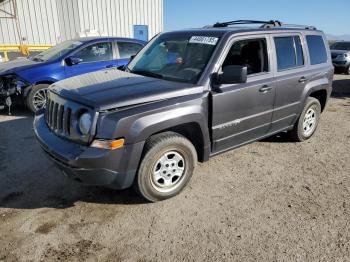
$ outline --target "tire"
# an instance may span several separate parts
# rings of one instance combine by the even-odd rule
[[[345,73],[346,75],[350,75],[350,65],[346,68]]]
[[[45,107],[46,101],[46,92],[49,86],[48,84],[40,84],[33,86],[26,99],[26,103],[29,109],[34,113],[38,110]],[[43,99],[43,102],[42,106],[39,106],[38,102],[41,96],[43,96],[45,93],[45,99]],[[33,100],[37,99],[36,102]]]
[[[316,98],[310,97],[307,100],[303,110],[301,114],[290,133],[291,138],[295,141],[298,142],[302,142],[311,138],[315,132],[317,128],[320,119],[321,113],[321,107],[320,103]]]
[[[191,178],[197,161],[197,154],[194,146],[188,139],[183,136],[173,132],[166,132],[150,137],[146,143],[143,155],[134,184],[134,188],[142,197],[151,202],[156,202],[170,198],[180,193],[185,187]]]

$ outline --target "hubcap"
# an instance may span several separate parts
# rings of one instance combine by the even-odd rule
[[[304,117],[303,126],[303,128],[304,136],[308,136],[311,135],[314,130],[316,126],[317,117],[316,112],[313,108],[309,108],[306,113]]]
[[[47,96],[48,89],[47,88],[43,88],[36,91],[33,96],[32,102],[34,107],[36,111],[40,109],[45,108],[46,104]]]
[[[167,192],[172,190],[178,186],[185,172],[185,161],[182,155],[175,151],[170,151],[162,155],[155,164],[151,178],[152,184],[158,191],[163,192]]]

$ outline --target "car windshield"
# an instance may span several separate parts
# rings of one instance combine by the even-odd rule
[[[82,42],[74,40],[69,40],[61,43],[33,57],[32,60],[37,61],[52,61],[68,53],[69,52],[82,44]]]
[[[141,50],[135,58],[131,61],[126,70],[133,73],[153,77],[160,78],[171,81],[192,83],[196,83],[201,75],[207,64],[220,38],[197,35],[162,34],[152,40],[145,48]]]
[[[345,50],[350,51],[350,42],[337,42],[339,43],[334,43],[331,47],[332,50]]]

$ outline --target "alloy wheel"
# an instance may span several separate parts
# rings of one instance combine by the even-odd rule
[[[43,88],[36,91],[33,96],[32,102],[34,107],[36,111],[46,107],[47,96],[48,88]]]

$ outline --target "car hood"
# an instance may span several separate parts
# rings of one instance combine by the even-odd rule
[[[161,100],[203,92],[203,87],[191,84],[168,81],[160,79],[142,76],[135,74],[129,73],[115,69],[109,69],[85,74],[60,81],[50,86],[50,90],[62,97],[93,107],[97,110],[106,110]]]
[[[19,70],[23,70],[30,67],[41,65],[43,63],[39,62],[33,61],[26,58],[19,58],[11,61],[5,62],[0,63],[0,75],[15,73]]]
[[[334,56],[337,55],[346,54],[350,54],[350,51],[346,50],[331,50],[331,54]]]

